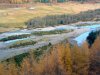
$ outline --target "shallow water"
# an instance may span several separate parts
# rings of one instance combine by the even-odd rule
[[[80,27],[74,26],[63,25],[59,26],[51,27],[42,28],[38,28],[31,30],[23,29],[25,30],[20,30],[13,32],[7,32],[0,35],[0,39],[1,38],[8,36],[17,35],[27,34],[31,34],[31,32],[36,31],[46,31],[59,30],[67,30],[81,28],[88,28],[91,30],[88,32],[86,32],[75,38],[74,40],[77,41],[77,42],[79,45],[83,43],[86,39],[89,34],[92,30],[96,30],[95,29],[100,27],[100,24],[94,24],[96,25],[82,26],[78,26]],[[11,43],[22,40],[26,40],[30,38],[21,38],[23,39],[18,39],[6,41],[5,43]]]
[[[73,26],[64,25],[60,26],[56,26],[55,29],[58,30],[65,30],[76,29],[78,27]]]
[[[100,27],[100,24],[95,24],[95,25],[83,26],[79,27],[82,28],[87,28],[94,29]]]
[[[90,32],[86,32],[82,34],[74,39],[76,42],[77,40],[77,43],[79,46],[83,44],[84,41],[85,43],[87,36],[88,38],[88,36]]]
[[[73,40],[77,41],[77,43],[79,46],[83,44],[86,40],[86,39],[91,31],[95,31],[96,29],[100,27],[100,24],[96,24],[96,25],[87,26],[83,26],[79,28],[89,28],[91,30],[88,32],[86,32],[80,35]]]

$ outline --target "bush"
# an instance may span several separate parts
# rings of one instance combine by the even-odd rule
[[[20,35],[16,35],[10,36],[0,39],[0,41],[4,41],[3,42],[11,40],[19,39],[26,38],[30,36],[30,34],[24,34]]]
[[[16,42],[9,46],[9,48],[15,48],[25,46],[30,45],[34,45],[36,42],[32,40],[24,40]]]
[[[31,34],[38,35],[44,35],[57,34],[66,33],[71,31],[72,30],[67,31],[69,30],[55,30],[51,31],[46,31],[34,32]]]

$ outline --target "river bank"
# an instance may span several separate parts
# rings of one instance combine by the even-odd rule
[[[71,26],[67,25],[57,26],[53,27],[39,28],[34,29],[30,30],[27,29],[14,31],[12,32],[8,32],[0,34],[1,39],[2,38],[14,35],[20,35],[27,34],[31,34],[31,33],[36,31],[39,32],[46,31],[44,32],[52,31],[57,29],[60,30],[58,29],[62,30],[60,29],[68,30],[73,29],[73,31],[66,33],[59,34],[55,34],[49,35],[50,34],[46,35],[42,35],[40,36],[32,35],[31,37],[19,39],[9,40],[4,42],[0,42],[0,61],[5,60],[14,56],[24,53],[28,52],[32,49],[36,49],[43,46],[51,44],[54,45],[61,42],[62,41],[68,39],[66,40],[70,39],[72,40],[68,42],[77,43],[78,43],[78,41],[84,42],[86,37],[87,34],[88,35],[88,31],[89,32],[92,30],[99,28],[100,26],[99,22],[95,23],[97,22],[91,22],[93,23],[87,22],[89,24],[89,27],[88,25],[82,26],[81,25],[80,27],[76,25],[82,24],[81,23],[80,21],[79,23],[70,25]],[[16,41],[27,40],[25,39],[34,40],[32,41],[37,41],[37,43],[33,45],[29,45],[24,47],[23,45],[23,47],[13,48],[9,49],[11,48],[8,48],[8,46],[13,45],[11,44],[18,42]],[[86,35],[84,36],[83,36],[85,33]],[[84,24],[86,24],[86,22],[85,22]],[[83,24],[83,22],[82,23]]]

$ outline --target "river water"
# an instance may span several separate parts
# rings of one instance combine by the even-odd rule
[[[97,25],[84,26],[79,27],[82,28],[89,28],[91,30],[89,31],[84,33],[75,38],[74,40],[78,42],[77,43],[79,46],[83,44],[86,40],[88,36],[91,31],[94,31],[100,27],[100,24],[95,24]]]
[[[88,28],[90,31],[84,33],[80,35],[73,39],[73,40],[77,41],[78,46],[79,45],[82,45],[83,43],[83,41],[84,43],[87,37],[91,31],[95,30],[100,27],[100,24],[95,24],[95,25],[81,26],[72,26],[64,25],[53,27],[39,28],[38,28],[31,30],[26,30],[28,29],[24,30],[21,30],[13,32],[8,33],[10,32],[7,33],[7,32],[0,35],[0,39],[1,38],[14,35],[28,34],[31,34],[31,32],[36,31],[45,31],[58,30],[67,30],[71,29],[84,28]],[[26,40],[30,38],[21,38],[23,39],[18,39],[6,41],[5,43],[11,43],[22,40]]]

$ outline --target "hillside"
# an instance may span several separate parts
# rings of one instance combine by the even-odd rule
[[[0,0],[0,75],[100,75],[100,5],[99,0]]]

